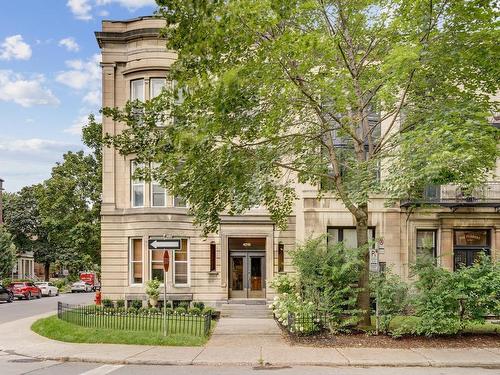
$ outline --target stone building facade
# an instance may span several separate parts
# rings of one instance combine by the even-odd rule
[[[172,196],[157,184],[133,180],[134,155],[122,156],[115,149],[105,148],[103,159],[102,256],[102,289],[105,297],[126,300],[145,299],[145,282],[155,277],[163,280],[162,263],[163,252],[154,248],[173,241],[177,249],[171,251],[171,264],[167,277],[168,298],[174,300],[194,299],[213,304],[226,302],[230,299],[271,300],[274,294],[267,284],[278,272],[293,272],[288,254],[291,249],[311,236],[329,233],[334,240],[341,240],[355,246],[354,218],[334,196],[323,195],[319,200],[317,186],[297,184],[297,199],[287,230],[279,231],[264,209],[256,208],[240,216],[222,216],[219,232],[202,238],[199,228],[195,227],[182,199]],[[390,207],[386,207],[384,196],[375,197],[370,201],[369,234],[377,240],[380,264],[406,277],[411,263],[426,243],[445,267],[453,269],[457,262],[470,263],[478,251],[487,250],[494,258],[499,257],[495,249],[500,248],[500,181],[490,183],[474,197],[462,197],[459,191],[451,187],[438,187],[429,192],[429,199],[437,204],[437,208],[411,210],[403,203]],[[96,35],[102,54],[103,107],[122,107],[131,99],[146,100],[158,94],[166,83],[165,74],[176,58],[175,52],[166,50],[165,41],[159,38],[158,33],[164,22],[149,16],[125,21],[103,21],[102,28]],[[102,132],[112,134],[119,133],[124,126],[104,117]]]

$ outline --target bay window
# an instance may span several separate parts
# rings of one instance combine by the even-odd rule
[[[132,160],[131,165],[131,193],[132,207],[136,208],[139,207],[144,207],[145,191],[145,183],[142,179],[135,177],[135,172],[140,168],[144,166],[139,164]]]
[[[151,183],[151,203],[152,207],[166,207],[167,201],[167,194],[166,190],[159,182],[152,180]],[[151,168],[156,169],[160,166],[157,164],[153,164]]]

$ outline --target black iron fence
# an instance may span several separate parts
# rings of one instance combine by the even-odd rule
[[[329,315],[325,313],[317,312],[313,314],[302,314],[288,313],[287,321],[285,327],[288,331],[295,334],[304,335],[313,334],[319,332],[328,327],[329,323],[331,319]]]
[[[165,331],[168,335],[177,334],[183,334],[197,336],[205,336],[209,334],[212,322],[212,318],[210,314],[203,315],[181,314],[174,312],[167,312],[166,316],[161,309],[148,309],[140,310],[120,308],[108,308],[100,306],[90,305],[72,305],[58,302],[58,318],[69,323],[84,327],[131,331],[144,331],[161,333]]]

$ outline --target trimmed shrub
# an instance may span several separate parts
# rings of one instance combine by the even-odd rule
[[[116,301],[116,306],[117,308],[121,308],[125,307],[125,301],[122,299],[120,299]]]
[[[186,310],[189,309],[190,305],[190,303],[185,301],[183,301],[178,303],[177,308],[182,308]]]
[[[102,306],[106,308],[113,308],[114,306],[113,302],[112,300],[108,298],[104,298],[102,301]]]
[[[196,301],[198,302],[193,302],[193,306],[194,308],[198,308],[199,310],[203,311],[205,307],[205,304],[202,302]]]
[[[139,309],[142,307],[142,301],[140,300],[133,300],[130,305],[129,308],[133,308],[138,310]]]
[[[188,312],[190,315],[199,316],[202,314],[202,310],[201,309],[197,307],[193,307],[188,310]]]
[[[175,313],[180,314],[186,314],[186,310],[187,312],[186,308],[180,306],[175,309]]]

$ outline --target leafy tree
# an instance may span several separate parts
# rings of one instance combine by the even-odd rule
[[[52,170],[51,177],[41,184],[25,187],[15,194],[6,194],[5,205],[5,225],[13,235],[13,239],[18,248],[24,251],[33,251],[37,262],[44,264],[46,277],[48,281],[50,265],[57,262],[75,272],[86,268],[93,269],[95,264],[100,263],[100,215],[102,183],[101,168],[102,153],[101,148],[101,124],[96,122],[93,116],[89,116],[89,124],[83,128],[83,142],[93,151],[87,154],[82,151],[64,153],[62,164],[58,162]]]
[[[30,186],[24,187],[17,193],[6,194],[5,205],[5,226],[13,236],[13,240],[17,248],[21,251],[32,251],[36,262],[44,264],[45,276],[48,281],[50,265],[57,259],[57,248],[49,241],[47,229],[43,224],[39,206],[39,197],[43,189],[43,185],[39,184]]]
[[[130,103],[122,110],[104,108],[104,114],[127,125],[121,133],[108,140],[123,153],[135,153],[139,162],[159,162],[160,167],[152,171],[139,171],[146,179],[152,176],[175,194],[187,197],[194,219],[206,232],[217,231],[220,213],[238,214],[258,204],[264,204],[279,227],[285,227],[296,197],[294,186],[296,181],[319,186],[319,195],[330,193],[339,199],[355,218],[358,245],[366,250],[370,196],[384,191],[395,200],[422,197],[424,185],[455,183],[466,191],[482,183],[495,164],[499,132],[488,124],[487,117],[497,106],[489,98],[498,91],[498,8],[495,1],[473,0],[233,0],[158,0],[159,13],[168,23],[163,32],[168,48],[177,51],[179,57],[168,76],[176,86],[148,103]],[[369,253],[364,251],[365,265],[359,273],[359,307],[364,313],[361,323],[369,325]],[[169,114],[175,119],[159,127]],[[380,168],[385,180],[380,181]]]
[[[12,236],[3,225],[0,225],[0,277],[9,276],[16,261],[16,248],[12,240]]]

